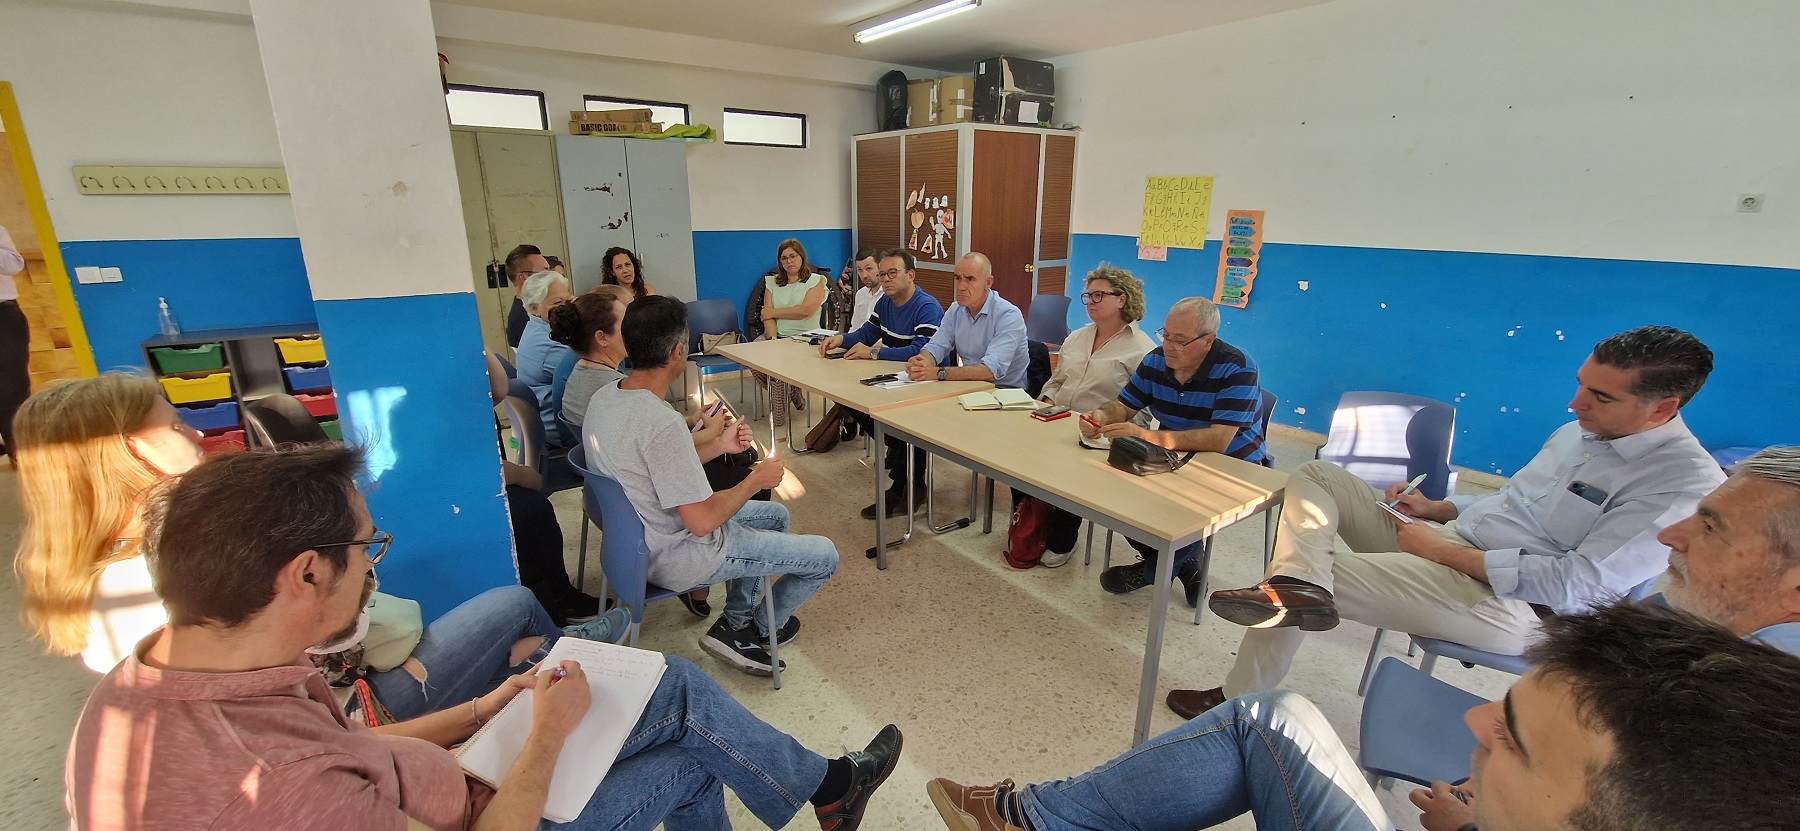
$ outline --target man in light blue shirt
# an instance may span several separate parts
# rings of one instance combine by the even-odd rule
[[[919,354],[908,361],[908,376],[914,380],[965,380],[988,381],[1002,388],[1024,389],[1029,361],[1025,320],[1019,309],[993,290],[992,265],[985,255],[970,251],[956,262],[954,284],[956,307],[946,313],[937,331]]]

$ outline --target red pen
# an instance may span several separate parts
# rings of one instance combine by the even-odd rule
[[[1081,417],[1083,421],[1093,426],[1098,431],[1103,429],[1103,425],[1091,418],[1087,414],[1083,413]]]

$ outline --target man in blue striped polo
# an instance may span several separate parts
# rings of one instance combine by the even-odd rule
[[[1187,297],[1174,304],[1157,334],[1161,346],[1147,354],[1116,400],[1087,415],[1080,428],[1086,437],[1135,437],[1168,450],[1218,452],[1255,463],[1265,463],[1264,435],[1258,414],[1262,394],[1256,364],[1245,352],[1217,338],[1220,316],[1216,305],[1203,297]],[[1156,572],[1156,548],[1130,541],[1143,557],[1143,562],[1111,567],[1102,572],[1101,585],[1109,592],[1123,594],[1148,586]],[[1189,606],[1198,603],[1197,543],[1176,551],[1175,571],[1182,579]],[[1147,410],[1157,424],[1148,428],[1134,421],[1139,412]]]

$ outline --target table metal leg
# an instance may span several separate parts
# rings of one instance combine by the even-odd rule
[[[941,534],[967,527],[971,524],[976,513],[972,491],[970,510],[968,516],[940,525],[935,524],[934,512],[935,476],[935,454],[928,457],[927,463],[926,524],[935,534]],[[909,460],[913,452],[909,449]]]
[[[1137,711],[1132,743],[1134,747],[1144,742],[1148,737],[1149,724],[1157,688],[1160,659],[1173,573],[1174,547],[1165,541],[1161,546],[1148,629]]]
[[[1093,546],[1093,532],[1094,526],[1091,521],[1087,523],[1084,562],[1084,566],[1091,565]]]
[[[887,569],[885,540],[886,520],[886,490],[883,480],[885,472],[885,431],[880,421],[870,417],[873,428],[873,463],[872,467],[875,497],[875,538],[876,544],[870,551],[876,559],[878,569]]]
[[[986,481],[986,508],[983,523],[983,534],[992,533],[995,493],[995,481],[989,477]]]
[[[1202,622],[1202,614],[1207,605],[1209,576],[1214,537],[1209,535],[1204,541],[1198,555],[1200,559],[1198,566],[1198,580],[1199,588],[1193,621],[1194,625],[1199,626]]]

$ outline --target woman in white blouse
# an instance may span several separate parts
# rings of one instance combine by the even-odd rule
[[[1157,346],[1136,324],[1146,314],[1142,282],[1128,271],[1103,263],[1087,275],[1081,300],[1092,323],[1071,333],[1061,346],[1058,368],[1042,390],[1041,400],[1083,413],[1116,399],[1146,354]],[[1053,513],[1046,551],[1039,564],[1052,569],[1067,563],[1074,549],[1080,525],[1080,517],[1056,508]]]

